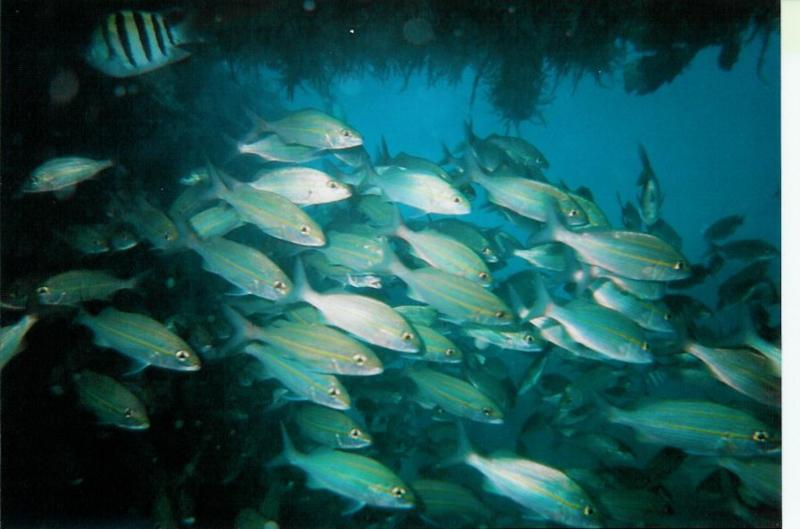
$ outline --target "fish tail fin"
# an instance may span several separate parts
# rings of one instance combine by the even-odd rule
[[[651,163],[647,152],[644,146],[640,142],[638,146],[638,151],[641,162],[642,162],[643,168],[637,181],[637,185],[641,186],[645,185],[648,176],[653,174]]]
[[[258,115],[250,107],[244,107],[244,111],[251,124],[251,130],[246,134],[242,140],[242,142],[247,143],[251,142],[258,138],[262,134],[266,132],[270,132],[272,128],[271,124],[266,120]]]
[[[529,239],[528,244],[535,245],[547,242],[564,242],[563,235],[569,231],[566,227],[557,208],[555,201],[549,201],[546,206],[545,223],[542,228]]]
[[[254,327],[253,324],[238,312],[226,304],[221,304],[221,310],[223,315],[234,331],[231,336],[222,348],[221,353],[224,357],[233,351],[239,349],[247,343],[255,339]]]
[[[144,281],[149,275],[153,273],[153,269],[149,269],[139,273],[130,278],[126,282],[126,288],[132,290],[137,289]]]
[[[537,317],[547,315],[549,306],[553,304],[552,298],[547,289],[540,274],[535,273],[535,279],[534,283],[535,293],[535,298],[531,304],[526,303],[522,298],[514,286],[509,286],[509,300],[514,311],[518,317],[522,320],[528,321]]]
[[[410,270],[406,267],[393,250],[392,250],[387,243],[384,250],[384,259],[380,266],[380,270],[396,276],[408,284],[407,278],[408,279]]]
[[[708,244],[708,248],[703,255],[713,257],[721,255],[720,250],[720,245],[712,241],[707,239]]]
[[[742,327],[741,334],[741,341],[747,346],[757,351],[763,356],[770,360],[773,369],[776,374],[780,374],[782,361],[782,352],[781,348],[762,337],[757,331],[750,306],[746,305],[741,308],[742,313],[740,318]]]
[[[439,165],[451,165],[455,167],[459,167],[458,159],[453,154],[450,150],[446,143],[442,142],[442,159],[439,163]]]
[[[386,141],[385,136],[382,135],[377,159],[378,161],[378,165],[385,165],[390,160],[390,156],[388,146]]]
[[[506,259],[515,254],[515,252],[521,249],[521,244],[511,235],[505,232],[500,231],[493,235],[492,239],[498,246],[502,258]]]
[[[480,164],[472,142],[468,141],[464,150],[464,178],[467,182],[474,181],[480,183],[482,180],[487,178],[487,176]]]
[[[295,464],[300,453],[297,450],[291,440],[285,426],[282,421],[280,425],[282,441],[283,441],[283,451],[277,456],[267,463],[267,468],[284,465],[291,465]]]
[[[204,161],[209,177],[209,182],[210,186],[208,199],[218,198],[227,191],[227,188],[223,182],[220,172],[211,162],[207,155],[204,155]]]
[[[308,301],[308,298],[314,295],[315,291],[311,287],[309,283],[302,259],[299,256],[294,262],[292,280],[294,287],[290,293],[282,303],[292,303],[302,301]]]
[[[596,415],[601,421],[605,422],[616,423],[622,412],[622,410],[613,406],[602,396],[598,392],[594,392],[595,399],[593,399],[597,409]]]
[[[445,459],[437,465],[437,468],[442,468],[459,464],[464,463],[470,455],[474,453],[474,450],[467,436],[465,428],[461,421],[457,421],[457,443],[455,452],[449,457]]]

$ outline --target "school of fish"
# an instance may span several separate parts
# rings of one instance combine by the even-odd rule
[[[366,152],[363,137],[352,125],[313,108],[267,119],[245,110],[253,125],[224,160],[197,159],[190,175],[174,175],[181,192],[169,203],[158,203],[147,190],[122,187],[115,172],[122,161],[65,154],[36,166],[21,193],[55,193],[61,209],[82,185],[102,186],[108,192],[108,222],[57,227],[76,257],[49,278],[22,278],[2,292],[4,313],[21,312],[0,334],[0,368],[24,351],[26,334],[46,331],[52,321],[71,321],[95,347],[125,356],[131,367],[123,372],[100,372],[87,365],[70,374],[71,393],[101,428],[120,428],[135,436],[156,427],[150,409],[170,416],[163,403],[153,408],[142,370],[159,370],[199,388],[225,380],[231,394],[256,404],[238,411],[261,425],[271,453],[254,466],[271,477],[293,473],[303,484],[264,492],[277,506],[312,490],[337,498],[338,527],[365,510],[374,510],[373,527],[679,526],[720,505],[753,525],[780,507],[781,321],[770,321],[781,301],[768,267],[781,257],[777,248],[759,239],[731,239],[746,217],[733,213],[701,231],[708,246],[707,262],[691,263],[681,252],[681,238],[662,217],[663,191],[644,146],[635,202],[621,203],[621,228],[594,202],[591,191],[548,182],[545,154],[523,138],[493,134],[481,139],[467,123],[463,144],[445,147],[443,160],[433,161],[402,152],[392,157],[385,144],[376,159]],[[94,31],[88,63],[113,78],[139,75],[189,58],[183,33],[158,13],[127,10],[112,14]],[[238,528],[297,526],[304,520],[280,521],[280,509],[257,494],[233,523]],[[740,263],[741,269],[720,285],[715,309],[682,292]],[[141,252],[144,262],[173,263],[169,277],[160,264],[117,277],[105,265],[124,252]],[[149,295],[187,298],[180,311],[169,315],[147,303]],[[256,457],[243,446],[224,481],[239,480],[243,459]],[[191,282],[203,285],[202,306],[192,305]],[[702,485],[724,471],[722,492]],[[245,174],[239,169],[242,158],[259,168]],[[576,450],[583,456],[574,462],[560,450]],[[503,220],[495,225],[482,224],[490,213]],[[204,527],[191,516],[180,523]],[[178,502],[164,493],[158,502]]]

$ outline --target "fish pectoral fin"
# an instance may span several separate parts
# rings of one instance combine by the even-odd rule
[[[362,509],[366,505],[365,502],[357,500],[349,500],[346,508],[341,513],[344,517],[355,513]]]
[[[413,300],[416,301],[424,303],[426,302],[422,295],[412,287],[408,285],[407,292],[407,297],[408,297]]]
[[[488,348],[491,344],[489,341],[479,337],[474,339],[474,343],[475,347],[480,350],[484,350]]]
[[[504,493],[498,489],[492,481],[488,480],[484,480],[483,485],[482,483],[482,488],[485,492],[498,495],[504,495]]]
[[[181,48],[175,47],[170,51],[170,55],[169,62],[172,63],[181,61],[186,59],[191,56],[191,52],[185,50]]]
[[[291,393],[288,389],[282,388],[278,388],[273,391],[272,402],[268,408],[268,411],[273,411],[282,407],[294,401],[306,400]]]
[[[122,374],[123,377],[131,377],[137,375],[150,365],[149,363],[143,361],[132,359],[129,370]]]
[[[326,488],[324,484],[319,479],[312,475],[310,475],[306,482],[306,487],[310,489],[320,490]]]
[[[233,296],[237,297],[249,295],[251,294],[251,292],[241,287],[238,287],[238,286],[233,289],[227,292],[226,293],[227,296]]]

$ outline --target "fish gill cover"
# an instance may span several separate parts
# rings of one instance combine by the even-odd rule
[[[773,526],[781,519],[781,374],[778,3],[773,1],[701,2],[324,1],[198,2],[2,2],[2,255],[0,365],[2,372],[2,523],[11,527],[131,527],[264,528],[268,527]]]

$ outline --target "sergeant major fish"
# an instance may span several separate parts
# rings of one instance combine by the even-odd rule
[[[159,13],[143,11],[122,10],[109,15],[102,21],[92,34],[90,43],[86,52],[86,61],[93,67],[109,76],[120,78],[130,77],[149,72],[188,58],[191,54],[177,46],[190,41],[187,25],[173,26],[165,16]]]

